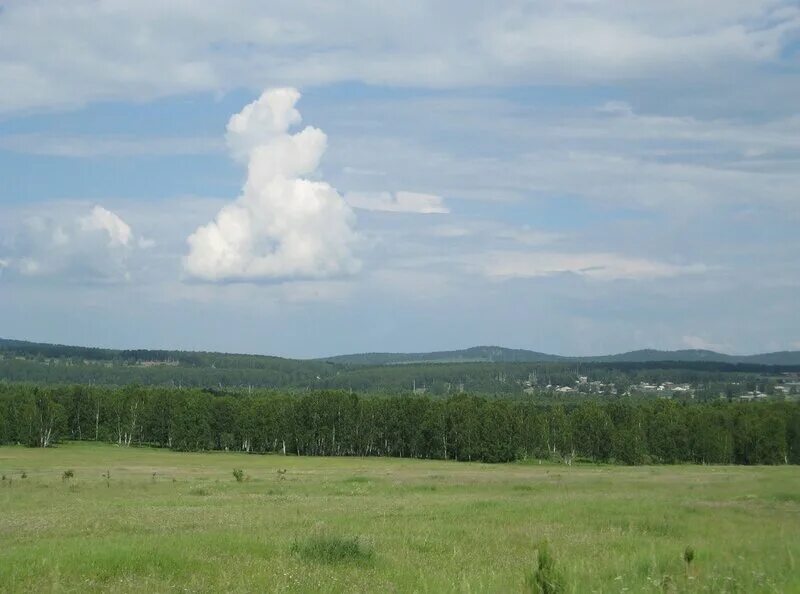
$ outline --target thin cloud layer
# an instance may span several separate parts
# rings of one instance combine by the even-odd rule
[[[324,12],[313,2],[300,0],[275,7],[246,0],[171,3],[168,9],[153,0],[135,2],[76,0],[67,4],[53,0],[32,0],[4,4],[0,19],[0,110],[59,107],[111,99],[147,99],[191,92],[222,92],[235,88],[256,88],[267,82],[308,86],[346,81],[441,88],[492,85],[496,86],[656,79],[665,75],[704,80],[706,69],[763,64],[779,60],[800,29],[800,12],[794,2],[707,0],[700,12],[692,2],[641,2],[631,9],[611,0],[592,2],[521,2],[421,1],[365,10],[359,3]]]
[[[682,341],[686,347],[693,349],[706,350],[710,350],[720,352],[726,352],[730,350],[731,346],[732,345],[710,341],[702,337],[691,335],[682,336]]]
[[[356,193],[347,193],[346,198],[348,204],[354,208],[372,211],[425,214],[446,214],[451,211],[445,206],[442,197],[436,195],[401,191],[393,195],[388,192],[384,192],[372,194]]]
[[[568,273],[602,281],[655,279],[673,277],[688,274],[698,274],[706,271],[707,267],[699,264],[685,265],[678,265],[636,257],[632,257],[611,253],[585,253],[517,252],[506,251],[490,253],[479,259],[478,270],[487,277],[497,280],[506,280],[516,278],[534,278]]]
[[[361,265],[352,252],[356,239],[354,216],[349,206],[333,187],[326,183],[302,178],[315,171],[326,148],[326,135],[320,130],[309,126],[294,135],[288,129],[302,120],[295,106],[301,95],[296,89],[282,88],[265,91],[258,99],[230,118],[227,128],[227,141],[234,157],[247,163],[247,180],[240,198],[221,209],[213,221],[199,228],[188,238],[189,252],[184,261],[186,271],[195,278],[207,281],[324,278],[355,273]]]
[[[166,137],[144,138],[111,136],[105,137],[86,135],[64,136],[53,136],[42,133],[30,133],[26,134],[12,134],[0,136],[0,150],[8,151],[21,154],[75,158],[112,157],[135,157],[212,154],[224,151],[224,146],[217,138],[195,137]]]

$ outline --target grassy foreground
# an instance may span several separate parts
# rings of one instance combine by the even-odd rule
[[[800,469],[796,467],[613,467],[524,464],[494,465],[389,459],[306,458],[219,453],[200,454],[69,443],[54,449],[0,448],[0,552],[0,591],[140,591],[523,592],[536,586],[537,544],[546,540],[553,568],[545,572],[570,592],[800,592]],[[683,558],[687,546],[694,548],[694,560],[688,566]],[[244,469],[244,482],[233,479],[233,468]]]

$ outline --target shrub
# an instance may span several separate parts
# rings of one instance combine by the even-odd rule
[[[21,478],[24,479],[26,479],[28,475],[27,474],[24,470],[21,474]]]
[[[66,481],[74,477],[74,471],[71,469],[66,469],[62,474],[62,481]]]
[[[371,561],[373,557],[373,552],[371,548],[361,543],[357,537],[319,536],[315,536],[302,543],[295,542],[291,549],[293,553],[308,561],[332,564],[347,563],[365,563]]]
[[[243,470],[241,469],[234,469],[233,471],[233,475],[237,483],[238,482],[243,482],[245,475]]]
[[[562,577],[555,567],[555,562],[554,558],[550,552],[547,542],[542,542],[536,547],[537,555],[537,564],[535,569],[527,576],[526,583],[530,592],[534,594],[558,594],[565,591],[564,583]]]
[[[686,565],[686,574],[688,577],[691,573],[691,565],[695,557],[695,552],[692,546],[686,546],[683,555],[683,559]]]

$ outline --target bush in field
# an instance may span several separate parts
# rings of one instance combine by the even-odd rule
[[[233,475],[237,483],[238,482],[243,482],[245,475],[243,469],[234,469],[233,471]]]
[[[692,546],[687,546],[684,551],[683,558],[686,565],[686,572],[689,576],[691,569],[691,565],[695,557],[695,552]]]
[[[562,577],[555,567],[555,562],[554,558],[550,552],[547,542],[542,542],[537,547],[537,564],[535,569],[527,576],[526,583],[531,594],[558,594],[564,592],[565,589]]]
[[[305,560],[330,564],[349,563],[363,563],[371,561],[373,557],[372,549],[361,543],[357,537],[348,538],[335,536],[315,536],[301,543],[295,542],[292,546],[292,552]]]
[[[66,469],[62,474],[62,481],[66,481],[70,479],[74,478],[74,471],[71,469]]]

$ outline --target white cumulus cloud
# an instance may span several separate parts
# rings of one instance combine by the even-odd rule
[[[133,234],[130,226],[116,214],[98,205],[94,207],[89,215],[79,219],[81,229],[85,231],[99,231],[107,233],[109,240],[109,245],[114,246],[127,246],[131,240]]]
[[[214,220],[198,229],[188,238],[189,252],[184,261],[186,271],[195,278],[210,281],[304,278],[322,278],[354,273],[361,265],[352,252],[356,239],[353,211],[334,188],[327,183],[303,178],[315,171],[326,148],[326,135],[320,130],[309,126],[293,135],[288,131],[302,120],[295,107],[301,93],[291,87],[266,90],[261,97],[230,118],[226,139],[234,157],[247,163],[247,179],[240,197],[221,209]]]
[[[97,204],[87,213],[70,208],[64,211],[45,214],[38,212],[22,217],[14,229],[9,232],[0,246],[0,268],[13,277],[60,277],[72,280],[118,281],[130,279],[129,265],[131,256],[140,246],[144,238],[136,237],[130,225],[115,213]]]

